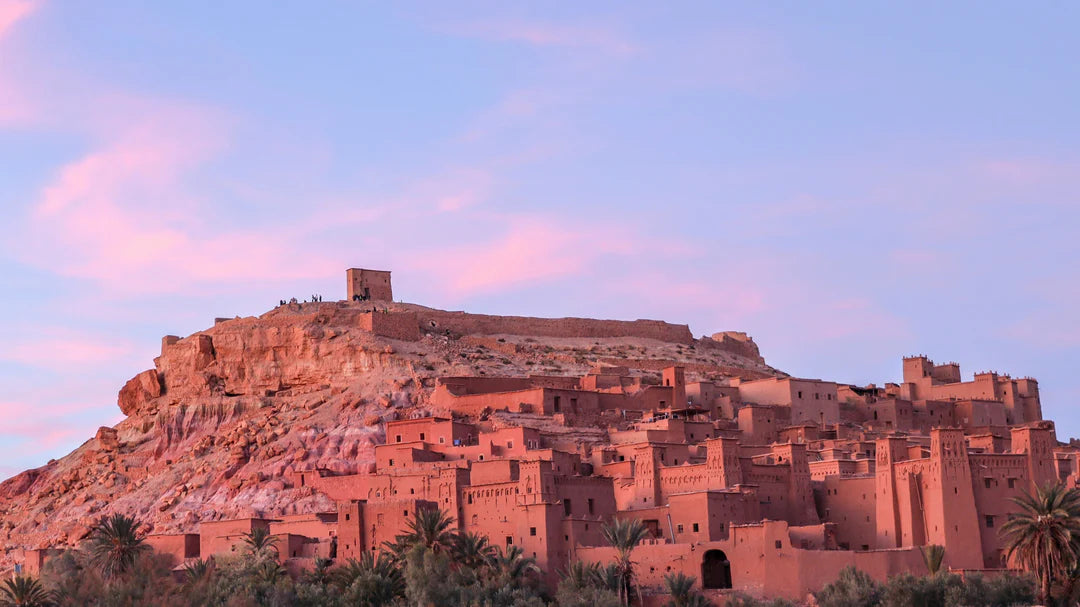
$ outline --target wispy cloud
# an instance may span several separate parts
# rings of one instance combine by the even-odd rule
[[[631,253],[631,247],[625,234],[614,228],[582,230],[541,217],[517,217],[510,220],[510,225],[504,234],[488,241],[444,248],[412,256],[407,263],[412,271],[429,274],[455,296],[485,293],[585,273],[593,263],[605,255]]]
[[[437,26],[438,30],[455,35],[471,37],[494,41],[516,43],[539,47],[562,48],[576,48],[599,52],[611,55],[624,56],[634,54],[638,49],[628,38],[609,27],[598,25],[586,25],[512,19],[487,19],[482,20],[448,23]]]
[[[86,367],[107,366],[122,362],[129,362],[133,351],[132,344],[125,339],[118,339],[114,336],[95,335],[84,332],[60,328],[37,329],[32,335],[24,334],[5,337],[5,347],[0,350],[0,361],[52,369],[75,365]]]
[[[0,39],[2,39],[15,24],[29,15],[36,10],[38,3],[33,0],[0,0]]]

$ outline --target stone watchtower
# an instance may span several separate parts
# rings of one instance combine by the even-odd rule
[[[366,269],[352,268],[347,270],[347,299],[351,301],[361,300],[393,301],[390,271],[385,271]]]

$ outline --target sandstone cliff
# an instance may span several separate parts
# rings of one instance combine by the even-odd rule
[[[382,441],[382,421],[437,411],[429,399],[437,376],[582,375],[596,362],[629,366],[634,374],[651,376],[672,361],[686,366],[688,378],[757,377],[780,374],[766,364],[746,334],[729,332],[695,340],[686,326],[653,321],[630,322],[485,316],[443,311],[412,305],[329,302],[282,306],[258,317],[230,319],[186,338],[166,337],[153,368],[138,374],[121,388],[117,402],[127,418],[114,428],[106,428],[65,457],[0,483],[0,571],[11,564],[14,549],[74,545],[98,517],[115,512],[137,516],[154,534],[196,529],[199,521],[255,515],[268,516],[336,509],[329,497],[290,483],[290,472],[318,467],[342,473],[366,470],[373,462],[374,446]],[[601,431],[583,428],[583,435]]]

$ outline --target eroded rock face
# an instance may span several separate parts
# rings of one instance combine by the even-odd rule
[[[487,317],[475,326],[514,330],[511,336],[445,334],[446,327],[420,328],[420,341],[398,341],[360,330],[359,316],[371,309],[345,302],[281,306],[259,317],[228,320],[186,338],[166,337],[154,367],[135,376],[120,389],[117,405],[128,418],[113,428],[100,428],[95,438],[63,458],[0,483],[0,571],[11,563],[14,549],[76,544],[99,516],[118,512],[137,517],[153,534],[190,530],[200,521],[333,510],[336,505],[325,495],[292,484],[292,472],[320,468],[343,474],[370,470],[374,463],[374,446],[383,440],[383,422],[417,413],[446,413],[433,409],[430,398],[436,376],[559,374],[581,375],[602,358],[640,361],[642,372],[653,373],[647,362],[676,360],[721,374],[738,367],[753,375],[775,374],[743,340],[732,339],[727,349],[719,341],[691,351],[681,331],[672,342],[625,336],[579,338],[530,336],[511,320],[494,323]],[[392,303],[392,309],[417,312],[418,322],[431,323],[437,310]],[[459,321],[458,330],[473,325]]]
[[[126,415],[131,415],[143,409],[153,400],[161,396],[162,392],[161,378],[156,369],[150,369],[139,374],[127,382],[120,391],[118,398],[118,404],[122,412]]]

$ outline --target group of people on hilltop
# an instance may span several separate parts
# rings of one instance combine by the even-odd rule
[[[295,304],[299,304],[297,298],[293,297],[287,301],[283,299],[279,301],[279,307],[282,306]],[[313,294],[310,299],[310,303],[321,302],[323,301],[322,295]],[[306,299],[303,303],[309,303]]]

